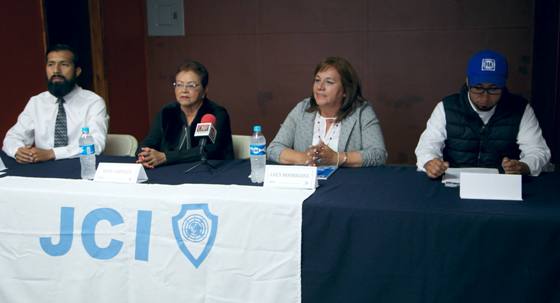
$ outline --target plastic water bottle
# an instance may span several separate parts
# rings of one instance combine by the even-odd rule
[[[90,180],[94,179],[95,174],[96,170],[96,162],[95,149],[93,137],[89,133],[89,127],[82,127],[82,133],[79,139],[79,144],[81,151],[80,156],[81,174],[81,178]]]
[[[260,125],[253,125],[253,133],[251,137],[250,144],[250,151],[251,173],[251,181],[254,183],[262,183],[264,180],[265,169],[266,163],[266,140],[262,133],[262,129]]]

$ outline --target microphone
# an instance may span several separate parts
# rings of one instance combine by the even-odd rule
[[[209,138],[212,143],[215,143],[216,136],[217,132],[214,126],[216,119],[215,115],[210,114],[206,114],[201,118],[201,122],[197,124],[195,131],[194,137],[202,137],[200,141],[200,149],[201,161],[206,161],[206,155],[205,146],[207,143],[207,138]]]

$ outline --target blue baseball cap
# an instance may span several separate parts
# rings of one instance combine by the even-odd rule
[[[508,75],[508,64],[506,59],[503,55],[491,50],[483,50],[473,55],[469,60],[467,70],[468,83],[470,86],[483,83],[489,83],[494,84],[499,87],[505,87]]]

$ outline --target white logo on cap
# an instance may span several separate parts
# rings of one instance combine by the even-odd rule
[[[496,68],[495,59],[489,58],[483,58],[482,61],[481,67],[481,71],[495,71]]]

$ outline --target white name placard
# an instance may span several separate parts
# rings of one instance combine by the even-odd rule
[[[266,165],[264,181],[264,187],[286,188],[309,189],[315,189],[317,184],[317,171],[316,167],[306,166],[276,165]]]
[[[503,200],[513,200],[522,201],[522,180],[521,175],[488,174],[480,173],[470,173],[462,172],[460,175],[460,197],[463,199],[480,199]]]
[[[139,183],[144,182],[148,180],[144,167],[140,164],[136,163],[99,163],[94,179],[94,181],[103,182],[128,183]]]

